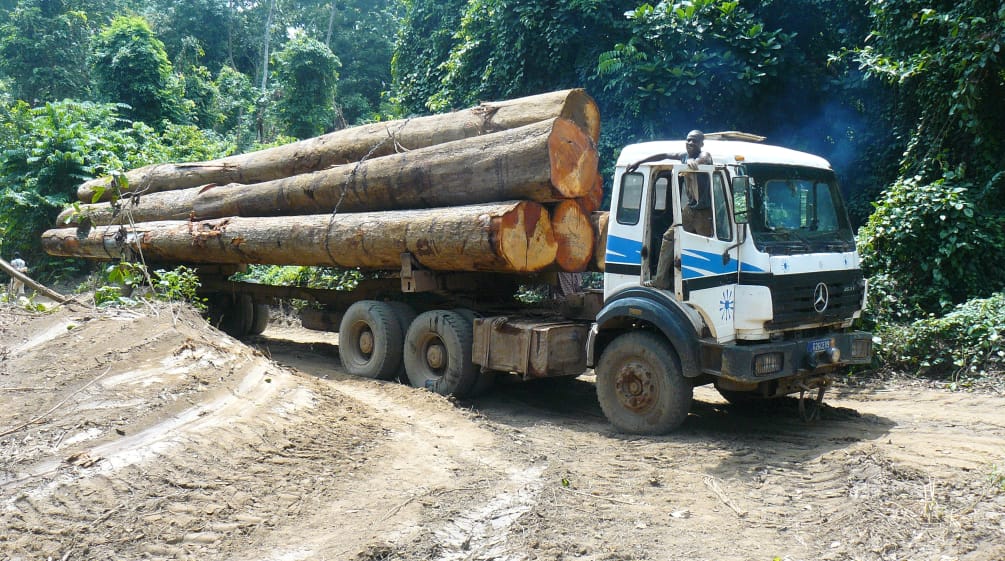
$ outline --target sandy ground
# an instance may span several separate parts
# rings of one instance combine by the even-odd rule
[[[38,315],[5,305],[0,316],[0,560],[166,559],[221,560],[841,560],[1005,560],[1005,396],[992,393],[953,393],[929,387],[877,381],[839,384],[829,395],[819,423],[803,424],[791,399],[766,409],[746,410],[728,406],[714,391],[699,387],[691,416],[680,430],[664,437],[627,437],[613,432],[600,413],[589,374],[568,382],[500,385],[491,395],[460,403],[400,384],[350,378],[339,369],[336,336],[276,323],[258,337],[242,342],[216,331],[186,307],[101,311],[78,306]]]

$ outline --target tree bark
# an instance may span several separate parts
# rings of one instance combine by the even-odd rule
[[[456,206],[516,199],[549,202],[582,197],[595,197],[594,189],[602,183],[598,171],[598,154],[592,141],[573,121],[557,118],[481,137],[451,142],[403,153],[256,184],[209,185],[202,187],[144,195],[118,201],[121,211],[107,203],[81,205],[81,213],[96,225],[162,220],[207,219],[229,216],[269,216],[372,211]],[[76,209],[66,209],[58,219],[58,224],[76,223]]]
[[[139,223],[134,227],[114,226],[93,228],[85,235],[76,228],[47,230],[42,237],[43,247],[50,255],[100,260],[134,258],[141,252],[146,262],[232,264],[323,265],[374,270],[398,270],[401,266],[401,253],[410,252],[422,267],[442,271],[534,272],[551,265],[556,258],[557,246],[547,211],[534,202],[512,201],[506,203],[435,209],[346,214],[249,218],[233,217],[198,222],[170,221]]]
[[[558,247],[555,261],[557,268],[569,272],[581,272],[587,270],[593,256],[596,238],[591,220],[591,215],[584,211],[579,201],[569,200],[558,204],[551,214],[551,221]]]
[[[599,111],[594,101],[581,88],[554,92],[499,102],[489,102],[464,111],[359,126],[269,149],[203,162],[154,164],[125,172],[128,185],[123,191],[149,193],[194,187],[207,184],[257,183],[324,169],[329,167],[506,130],[558,117],[566,118],[578,124],[596,144],[599,138]],[[111,200],[113,193],[111,177],[103,177],[87,181],[78,187],[78,199],[85,203]]]

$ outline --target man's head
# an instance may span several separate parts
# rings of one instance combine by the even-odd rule
[[[699,130],[691,130],[686,137],[686,150],[690,158],[694,158],[699,155],[703,146],[704,138],[704,134]]]
[[[14,252],[13,258],[16,259],[21,259],[21,254],[18,252]]]

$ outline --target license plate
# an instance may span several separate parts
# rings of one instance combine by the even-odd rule
[[[807,346],[808,353],[814,353],[826,351],[831,348],[831,339],[822,339],[809,342]]]

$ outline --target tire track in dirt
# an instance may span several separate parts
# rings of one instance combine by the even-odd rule
[[[367,472],[356,481],[338,483],[340,500],[331,510],[348,514],[330,529],[341,537],[337,540],[317,538],[311,546],[316,551],[340,551],[343,557],[357,556],[362,559],[524,559],[521,553],[509,549],[507,535],[515,521],[535,504],[545,465],[514,451],[512,444],[501,440],[495,432],[485,428],[482,420],[440,396],[398,384],[355,379],[334,368],[334,360],[320,365],[294,342],[272,339],[267,351],[274,359],[330,382],[337,391],[362,404],[379,419],[389,436],[371,455]]]

